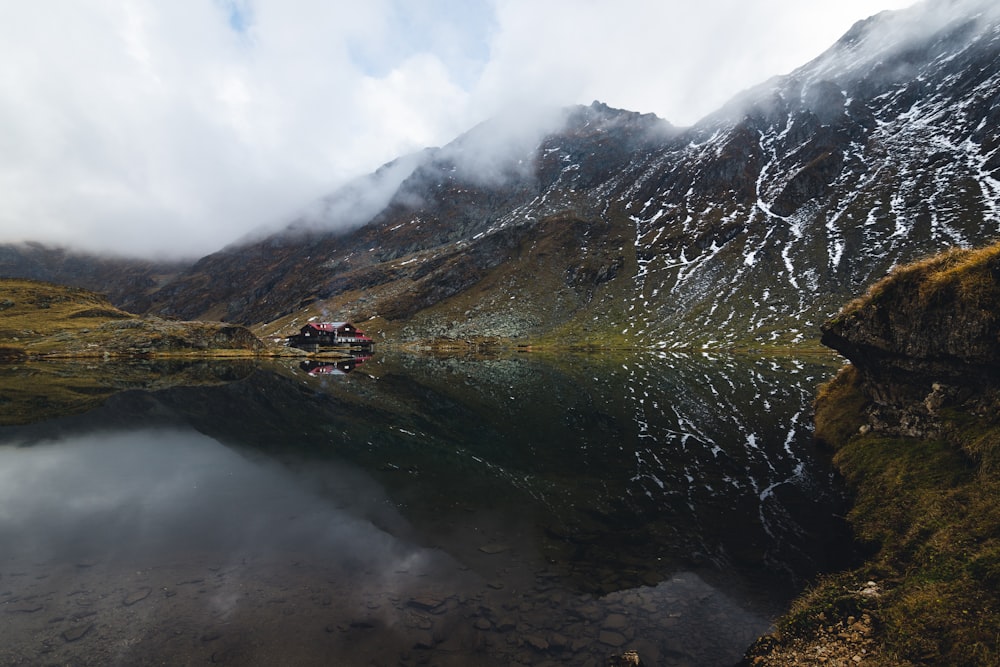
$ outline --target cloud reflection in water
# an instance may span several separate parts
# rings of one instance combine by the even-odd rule
[[[43,561],[68,562],[105,556],[134,557],[190,551],[263,555],[277,553],[316,552],[341,564],[390,567],[413,558],[416,548],[375,525],[387,526],[404,535],[408,527],[373,481],[358,470],[326,462],[306,476],[272,462],[250,459],[193,430],[154,429],[87,434],[29,447],[0,447],[0,542],[7,545],[6,556]]]

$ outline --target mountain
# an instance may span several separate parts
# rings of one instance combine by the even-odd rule
[[[119,307],[136,312],[148,311],[150,305],[148,296],[179,275],[190,266],[191,262],[138,260],[129,258],[102,257],[97,255],[71,251],[64,248],[49,247],[38,243],[21,243],[17,244],[0,244],[0,278],[20,278],[68,285],[102,292]]]
[[[585,309],[601,285],[618,277],[634,243],[628,219],[604,220],[599,192],[611,176],[627,168],[638,153],[656,150],[672,131],[669,125],[651,115],[617,111],[597,104],[566,111],[560,131],[527,143],[512,137],[507,154],[495,160],[484,146],[505,133],[501,121],[484,124],[444,148],[426,152],[383,209],[365,225],[347,232],[295,228],[253,244],[232,247],[198,261],[190,271],[158,293],[154,307],[174,317],[220,317],[247,323],[268,322],[287,315],[316,314],[361,321],[377,316],[382,327],[406,324],[414,337],[483,335],[509,337],[550,331]],[[440,324],[462,320],[454,327]]]
[[[896,265],[950,246],[983,243],[1000,231],[1000,10],[984,0],[951,0],[883,13],[858,23],[823,55],[793,72],[747,90],[722,109],[689,128],[677,128],[654,116],[613,109],[598,102],[546,117],[545,131],[534,132],[508,117],[487,122],[448,145],[404,158],[328,197],[279,234],[229,247],[203,258],[165,284],[144,294],[150,311],[183,319],[204,318],[259,325],[263,333],[286,333],[311,317],[354,320],[369,332],[399,341],[495,338],[526,342],[554,341],[667,348],[798,343],[808,340],[841,303]]]

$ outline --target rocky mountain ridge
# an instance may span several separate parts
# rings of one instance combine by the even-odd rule
[[[387,340],[480,339],[672,348],[801,343],[849,297],[896,265],[950,246],[981,243],[1000,233],[1000,12],[987,2],[967,0],[924,4],[862,20],[822,56],[795,71],[746,91],[723,109],[690,128],[676,128],[654,116],[612,109],[600,103],[566,110],[534,135],[504,118],[485,123],[447,146],[406,157],[330,196],[282,233],[227,248],[199,260],[174,278],[143,293],[148,311],[185,319],[215,319],[257,325],[261,333],[282,335],[311,318],[349,319]]]

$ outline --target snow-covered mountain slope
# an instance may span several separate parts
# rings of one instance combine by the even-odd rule
[[[693,127],[680,129],[653,116],[612,109],[600,103],[549,114],[533,125],[495,118],[444,147],[409,156],[325,199],[281,234],[233,246],[206,257],[151,296],[151,311],[187,318],[218,318],[244,323],[273,323],[263,330],[282,334],[312,317],[366,321],[365,329],[396,340],[494,337],[665,348],[793,343],[818,338],[818,324],[894,265],[950,246],[982,244],[1000,234],[1000,9],[985,0],[945,0],[862,20],[814,62],[749,90]]]
[[[897,264],[948,246],[981,243],[1000,231],[1000,31],[996,11],[942,21],[936,31],[925,27],[917,11],[937,11],[929,5],[881,15],[860,23],[826,54],[797,71],[753,89],[687,134],[687,144],[669,149],[621,177],[615,200],[635,224],[640,271],[635,302],[644,306],[635,327],[675,333],[678,316],[686,336],[675,336],[669,345],[691,340],[793,340],[814,335],[817,324],[847,298]]]

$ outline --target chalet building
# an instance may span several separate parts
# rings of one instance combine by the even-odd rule
[[[323,348],[359,349],[370,350],[373,344],[373,340],[349,322],[311,322],[302,327],[298,334],[288,337],[288,345],[309,351],[318,351]]]

